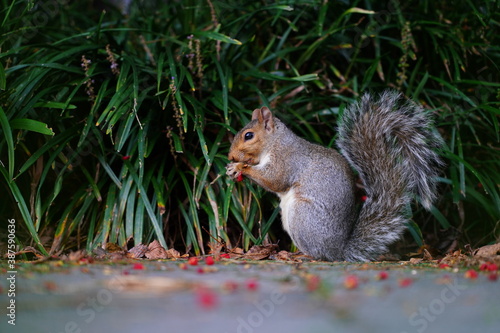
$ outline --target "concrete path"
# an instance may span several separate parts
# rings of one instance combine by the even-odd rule
[[[197,266],[171,261],[136,261],[128,263],[69,265],[56,262],[34,266],[21,263],[13,281],[5,267],[1,268],[6,277],[0,281],[2,317],[0,323],[0,332],[50,332],[54,333],[119,332],[229,332],[248,333],[255,332],[291,333],[298,332],[349,332],[394,333],[433,332],[500,333],[500,281],[492,281],[481,271],[475,279],[464,277],[464,270],[457,271],[434,268],[396,264],[341,264],[319,263],[292,264],[271,261],[247,262],[227,260],[210,265],[200,262]],[[8,315],[13,299],[15,303],[15,327]],[[14,285],[15,297],[8,294]]]

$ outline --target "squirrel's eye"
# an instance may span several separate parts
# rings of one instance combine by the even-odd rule
[[[245,133],[244,137],[245,141],[251,140],[254,136],[254,133],[252,132],[249,132]]]

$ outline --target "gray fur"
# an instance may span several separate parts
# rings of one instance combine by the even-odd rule
[[[339,138],[338,145],[343,155],[359,173],[365,187],[367,197],[346,247],[344,258],[350,261],[363,261],[375,259],[378,255],[387,251],[387,246],[399,238],[405,228],[409,206],[415,194],[419,195],[425,208],[430,209],[436,195],[436,178],[443,163],[434,149],[441,147],[443,141],[433,130],[433,124],[424,109],[411,101],[405,101],[400,93],[392,92],[384,92],[376,102],[368,93],[364,95],[359,103],[348,108],[344,113],[339,128]]]
[[[234,179],[241,174],[248,177],[267,190],[275,193],[281,198],[282,218],[284,225],[297,247],[305,253],[319,259],[334,261],[368,261],[387,251],[387,246],[398,239],[405,228],[409,206],[415,194],[420,196],[422,204],[428,209],[435,198],[436,188],[435,180],[442,162],[434,150],[442,145],[441,139],[433,132],[432,122],[421,107],[410,101],[405,101],[399,93],[385,91],[376,102],[369,94],[364,95],[360,102],[345,110],[339,126],[339,147],[342,155],[335,150],[311,143],[297,136],[266,108],[254,110],[253,120],[236,135],[230,150],[227,174]],[[349,164],[358,171],[366,190],[367,198],[359,214],[355,211],[354,178]],[[247,141],[244,137],[245,131],[252,131],[256,137]]]

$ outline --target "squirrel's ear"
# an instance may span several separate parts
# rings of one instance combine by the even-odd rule
[[[272,112],[266,107],[262,107],[262,108],[254,110],[252,116],[252,120],[258,119],[259,123],[263,123],[265,128],[267,131],[271,131],[274,127],[274,120],[272,114]]]

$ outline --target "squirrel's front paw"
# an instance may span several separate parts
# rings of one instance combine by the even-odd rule
[[[244,169],[245,165],[244,163],[238,162],[230,162],[226,167],[226,175],[227,175],[231,178],[238,181],[242,181],[243,179],[242,170]]]

